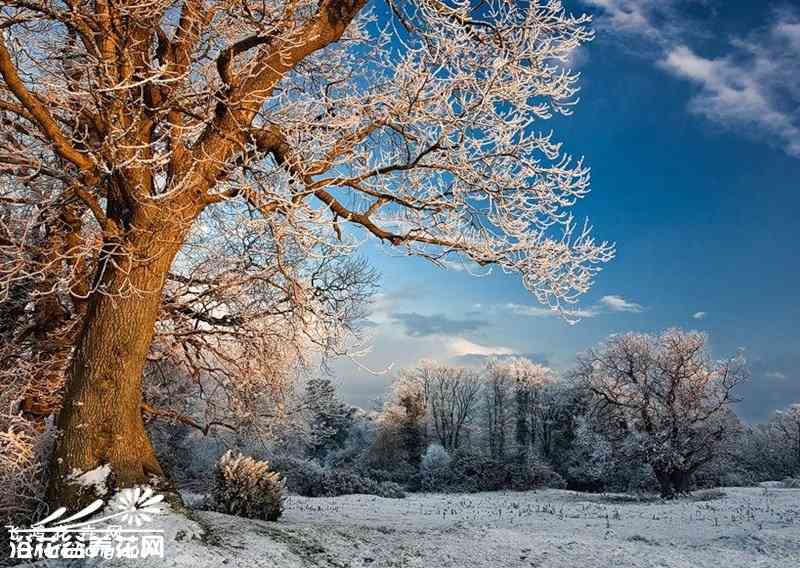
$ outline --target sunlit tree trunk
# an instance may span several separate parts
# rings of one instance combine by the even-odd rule
[[[127,242],[108,242],[105,251],[105,258],[98,269],[98,290],[90,298],[84,326],[77,340],[68,374],[63,406],[57,420],[59,434],[52,460],[48,499],[49,503],[76,507],[95,497],[93,492],[71,482],[77,475],[108,464],[111,472],[107,485],[112,488],[163,481],[165,476],[145,431],[141,413],[143,369],[160,310],[162,290],[171,265],[185,235],[183,227],[162,220],[145,231],[136,230]]]

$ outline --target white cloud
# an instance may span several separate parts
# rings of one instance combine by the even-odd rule
[[[510,355],[516,353],[513,349],[502,346],[487,346],[478,344],[462,337],[456,337],[451,339],[447,340],[446,344],[450,355],[456,357],[470,355],[488,356],[497,355]]]
[[[511,303],[506,303],[503,307],[507,310],[517,315],[532,317],[551,317],[558,316],[558,312],[549,308],[538,305],[530,305]]]
[[[626,300],[618,295],[608,295],[601,298],[600,303],[605,306],[608,310],[618,312],[627,312],[638,313],[642,311],[643,307],[639,304]]]
[[[800,157],[800,81],[794,79],[800,75],[800,17],[790,11],[772,12],[773,23],[767,28],[753,31],[748,37],[731,40],[727,55],[711,58],[702,56],[688,45],[698,33],[697,23],[682,10],[681,2],[674,0],[583,0],[584,4],[595,8],[599,11],[598,26],[610,28],[619,36],[637,39],[638,52],[649,53],[654,49],[660,66],[673,76],[693,82],[700,91],[689,101],[688,111],[749,137],[764,140],[773,145],[778,146],[791,156]]]
[[[597,304],[582,308],[564,308],[564,315],[569,319],[582,319],[593,318],[607,312],[620,312],[639,313],[644,309],[643,305],[629,301],[618,295],[608,295],[601,298]],[[539,305],[531,305],[511,303],[501,305],[501,309],[519,316],[530,317],[560,317],[563,315],[558,311]]]
[[[644,34],[652,33],[654,29],[648,16],[648,9],[651,3],[647,0],[584,0],[584,3],[590,6],[601,9],[605,14],[607,19],[603,23],[608,25],[612,28],[633,33]]]
[[[692,315],[692,318],[696,320],[702,320],[706,318],[707,314],[707,312],[702,311],[698,311]]]
[[[780,21],[775,27],[775,31],[776,35],[784,37],[789,43],[792,48],[797,51],[800,51],[800,22]]]
[[[787,375],[781,372],[777,371],[766,372],[765,376],[768,378],[781,380],[785,380],[787,377]]]
[[[562,315],[559,311],[539,305],[530,305],[511,303],[507,303],[502,307],[506,310],[516,315],[530,317],[561,317]],[[595,317],[599,313],[596,307],[588,307],[590,308],[565,309],[564,314],[571,318],[578,318],[582,319]]]
[[[800,72],[800,65],[782,61],[781,46],[774,39],[779,35],[777,27],[770,35],[774,40],[766,45],[739,42],[735,55],[713,59],[705,58],[697,54],[689,47],[683,45],[672,47],[661,64],[666,70],[676,76],[689,80],[698,86],[701,91],[689,101],[689,111],[730,128],[738,127],[751,135],[766,135],[784,148],[787,153],[800,158],[800,113],[792,109],[792,100],[800,104],[800,82],[787,81],[787,77],[793,76],[792,67]],[[800,58],[800,43],[794,49],[796,58]]]
[[[442,258],[435,261],[444,268],[459,272],[466,272],[469,274],[476,276],[486,276],[492,272],[492,266],[483,266],[469,259],[461,258],[448,259],[446,258]]]

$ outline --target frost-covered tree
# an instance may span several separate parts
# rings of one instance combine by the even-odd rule
[[[636,434],[647,462],[651,465],[666,498],[687,491],[694,473],[717,456],[723,443],[736,431],[738,421],[732,419],[733,391],[748,375],[743,358],[738,356],[716,362],[708,355],[706,334],[670,329],[657,336],[633,333],[610,337],[605,344],[580,356],[575,376],[592,391],[613,422],[624,432]]]
[[[786,452],[790,461],[794,462],[795,475],[800,477],[800,403],[795,403],[782,410],[776,412],[770,421],[769,426],[782,450],[784,447]]]
[[[453,255],[520,274],[526,286],[546,305],[569,309],[614,251],[608,244],[595,242],[588,226],[574,223],[569,208],[588,193],[589,169],[579,160],[573,160],[540,124],[555,114],[568,114],[576,100],[578,75],[568,69],[571,54],[591,37],[588,17],[567,14],[559,2],[393,0],[370,11],[365,0],[317,0],[281,1],[151,0],[136,3],[7,0],[0,15],[0,194],[5,210],[0,227],[2,295],[58,265],[58,275],[46,291],[68,291],[81,306],[81,323],[69,345],[70,360],[51,477],[51,498],[71,505],[79,498],[66,483],[69,473],[108,463],[121,487],[163,475],[141,418],[142,377],[171,272],[182,273],[178,258],[193,237],[207,229],[201,221],[208,211],[227,212],[269,234],[280,252],[292,249],[311,255],[322,241],[347,250],[368,235],[404,252],[442,261]],[[300,307],[314,301],[314,288],[303,284],[277,254],[272,264],[284,276],[287,299]],[[28,258],[24,243],[29,235],[52,235],[44,255]]]
[[[415,376],[402,372],[392,382],[388,398],[378,419],[378,432],[375,442],[369,452],[368,461],[374,467],[381,469],[396,469],[402,464],[408,472],[415,471],[428,444],[429,430],[429,414],[427,401],[422,383]]]
[[[422,457],[419,468],[420,485],[423,490],[430,491],[442,490],[448,481],[450,473],[449,469],[451,458],[445,449],[440,444],[431,444],[426,450]]]
[[[491,359],[487,364],[484,374],[484,407],[486,418],[485,428],[489,452],[494,460],[505,460],[507,447],[511,440],[511,435],[513,428],[514,385],[512,378],[500,361]]]
[[[308,445],[311,458],[320,459],[324,458],[328,452],[342,448],[349,434],[353,421],[353,414],[355,409],[340,401],[337,397],[335,387],[329,377],[318,377],[310,380],[305,386],[304,400],[307,416],[310,437]]]
[[[481,376],[474,370],[462,367],[452,366],[423,361],[419,366],[402,371],[402,381],[419,385],[426,406],[430,424],[431,433],[447,451],[453,451],[461,445],[468,426],[477,413],[481,386]]]
[[[603,488],[607,482],[613,466],[613,450],[609,441],[600,433],[594,430],[589,420],[585,417],[578,417],[575,430],[575,438],[566,461],[566,470],[570,479],[574,483],[584,489],[592,489]]]
[[[514,405],[515,439],[518,458],[524,461],[532,451],[536,451],[538,441],[537,437],[541,429],[541,420],[543,409],[545,388],[553,383],[552,371],[547,367],[524,358],[516,357],[503,361],[500,367],[500,371],[509,377],[513,384],[514,394]]]
[[[419,462],[428,440],[428,431],[426,419],[427,413],[425,394],[419,384],[404,381],[397,384],[393,390],[393,395],[396,405],[402,410],[400,423],[398,425],[398,434],[405,450],[409,464],[416,466]]]
[[[169,273],[164,292],[164,299],[144,371],[141,411],[148,433],[158,441],[156,449],[176,479],[216,457],[218,450],[205,461],[204,443],[186,430],[191,429],[204,436],[221,429],[231,442],[241,439],[264,441],[300,428],[303,405],[296,385],[306,377],[315,357],[335,355],[358,347],[358,323],[374,287],[375,273],[361,260],[333,249],[317,256],[299,255],[297,250],[280,253],[270,235],[252,224],[244,223],[230,210],[219,209],[204,216],[202,234],[194,235],[179,256],[178,266]],[[15,283],[13,296],[0,303],[4,325],[0,331],[0,428],[5,429],[21,417],[31,422],[34,430],[41,430],[47,417],[59,411],[63,394],[64,372],[75,334],[82,322],[81,303],[67,290],[59,289],[41,295],[38,281],[21,280]],[[314,290],[314,300],[299,308],[286,293],[288,281],[283,273],[291,273],[300,285]],[[29,260],[41,255],[42,239],[32,238],[26,240]],[[58,266],[52,264],[40,275],[45,283],[56,281]],[[178,461],[182,452],[192,456],[192,464]],[[273,262],[281,254],[281,267]],[[59,309],[39,309],[39,304]]]

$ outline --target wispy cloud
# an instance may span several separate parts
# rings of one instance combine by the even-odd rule
[[[646,0],[584,0],[585,4],[602,10],[607,18],[600,23],[615,29],[638,34],[649,34],[655,31],[651,23],[649,11],[653,2]]]
[[[614,312],[620,312],[639,313],[645,309],[642,305],[628,300],[618,295],[608,295],[601,298],[599,302],[591,306],[581,308],[565,309],[565,314],[570,318],[584,319],[593,318],[605,313]],[[562,317],[560,312],[543,306],[511,303],[501,305],[503,310],[519,316],[530,317]]]
[[[528,317],[563,317],[559,311],[539,305],[533,305],[510,303],[502,305],[503,310],[510,312],[516,315]],[[599,314],[595,306],[586,308],[577,308],[573,309],[565,308],[564,313],[569,317],[584,319],[594,317]]]
[[[600,12],[599,25],[607,27],[624,36],[635,37],[638,43],[655,50],[657,64],[672,76],[692,82],[698,90],[688,103],[688,111],[745,136],[763,140],[780,147],[791,156],[800,158],[800,81],[792,79],[800,75],[800,17],[791,11],[773,12],[773,22],[764,29],[756,30],[748,36],[733,39],[728,46],[728,53],[717,57],[706,57],[690,46],[694,30],[692,20],[680,11],[680,2],[673,0],[583,0],[585,4],[596,8]]]
[[[765,377],[772,379],[783,380],[787,379],[787,375],[785,373],[778,371],[771,371],[766,373],[765,372]]]
[[[489,275],[492,271],[492,266],[483,266],[469,259],[457,257],[453,258],[441,258],[435,262],[445,268],[459,272],[465,272],[472,275],[479,276],[484,276]]]
[[[447,340],[446,345],[450,356],[454,357],[477,356],[510,355],[516,353],[513,349],[503,346],[490,346],[478,344],[462,337],[457,337]]]
[[[692,315],[692,318],[696,320],[703,320],[707,317],[707,312],[703,311],[698,311]]]
[[[493,353],[489,355],[482,355],[471,353],[464,355],[454,356],[449,360],[454,364],[462,366],[481,367],[485,365],[490,358],[501,360],[506,360],[510,358],[523,358],[538,363],[547,367],[551,366],[550,359],[547,354],[539,353]]]
[[[426,315],[414,312],[394,313],[390,317],[405,327],[406,335],[413,337],[426,337],[436,335],[452,335],[479,330],[488,325],[488,321],[476,319],[453,319],[443,314]]]
[[[787,61],[780,43],[788,44],[788,39],[777,41],[780,36],[776,26],[770,34],[771,38],[763,45],[739,41],[735,54],[715,59],[702,57],[684,45],[673,47],[662,62],[662,66],[672,74],[695,83],[701,90],[689,101],[689,111],[730,128],[743,127],[755,135],[760,133],[771,137],[782,145],[787,153],[800,158],[800,114],[791,108],[791,102],[800,103],[800,82],[787,81],[787,77],[796,77],[800,69],[800,63]],[[794,58],[800,59],[800,49],[794,48]]]
[[[608,310],[616,312],[627,312],[638,313],[644,309],[640,304],[629,301],[618,295],[608,295],[601,298],[600,303],[605,306]]]

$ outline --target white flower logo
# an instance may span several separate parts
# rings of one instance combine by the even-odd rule
[[[113,516],[118,516],[129,525],[135,525],[139,528],[145,522],[152,522],[152,515],[157,515],[163,513],[160,504],[163,500],[163,495],[154,495],[152,489],[148,488],[138,488],[124,489],[118,493],[111,505],[112,509],[117,513]]]

